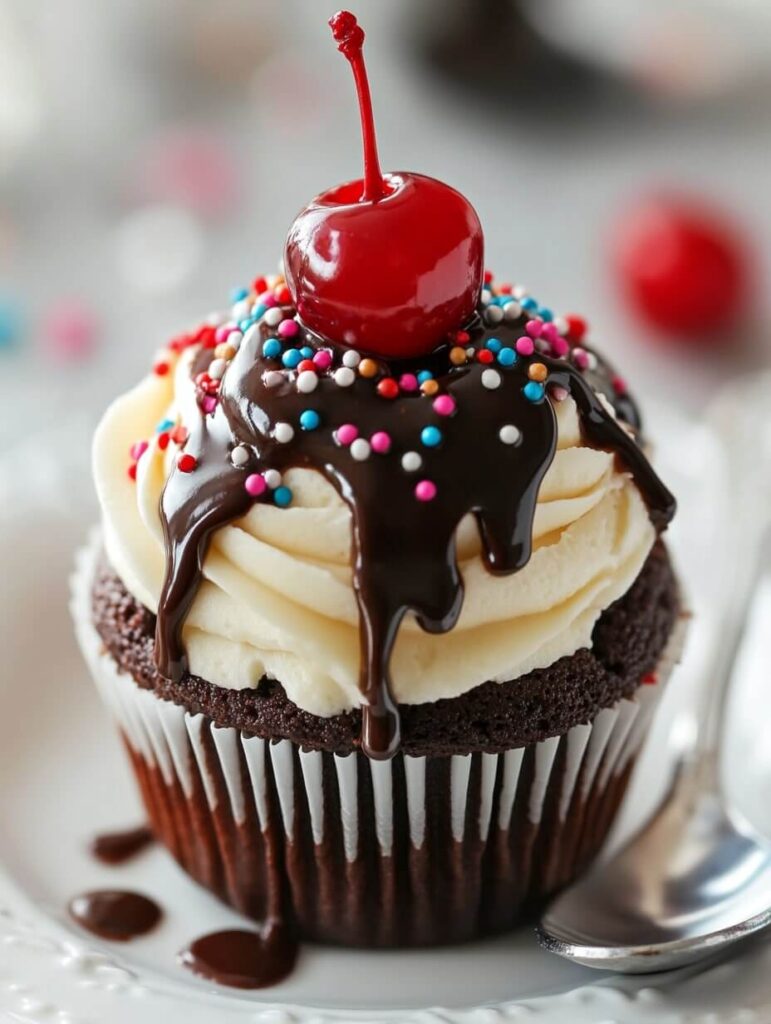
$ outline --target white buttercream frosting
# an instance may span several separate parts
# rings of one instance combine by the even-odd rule
[[[555,405],[558,422],[558,451],[540,489],[534,529],[534,552],[527,566],[516,574],[495,578],[484,568],[475,521],[467,516],[458,531],[459,562],[465,585],[465,600],[457,627],[447,634],[427,635],[411,617],[403,623],[392,658],[392,687],[399,703],[418,703],[454,697],[487,680],[510,680],[590,645],[593,627],[603,610],[627,591],[642,567],[656,536],[643,501],[631,478],[617,468],[612,455],[583,446],[575,404],[569,399]],[[185,624],[183,636],[192,672],[226,688],[255,687],[264,674],[281,681],[290,699],[309,712],[326,717],[360,705],[358,611],[352,585],[350,512],[331,485],[317,472],[298,468],[284,478],[295,496],[290,509],[257,502],[245,517],[217,531],[203,566],[203,580]],[[181,423],[196,410],[188,353],[168,376],[151,375],[111,405],[97,430],[94,447],[94,471],[101,505],[108,558],[128,589],[144,606],[157,611],[166,560],[158,503],[176,449],[161,451],[155,438],[139,460],[136,483],[126,473],[128,449],[138,438],[154,438],[156,425],[165,418]]]

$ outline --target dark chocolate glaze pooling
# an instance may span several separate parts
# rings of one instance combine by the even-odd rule
[[[179,954],[180,963],[195,974],[222,985],[244,989],[254,989],[275,985],[291,973],[298,955],[298,942],[283,921],[268,920],[258,932],[236,929],[211,933],[196,940]]]
[[[100,890],[87,893],[73,898],[68,907],[71,916],[79,925],[95,935],[108,940],[125,942],[145,934],[154,929],[162,917],[162,911],[154,901],[143,895],[129,891],[107,890]]]
[[[133,829],[98,835],[91,841],[89,849],[92,855],[102,863],[112,866],[120,865],[136,856],[154,842],[154,835],[148,826],[143,826]]]
[[[399,747],[399,717],[389,684],[389,659],[402,618],[411,610],[428,632],[446,632],[456,624],[463,601],[463,583],[456,563],[455,536],[459,521],[470,512],[477,518],[486,565],[493,574],[509,574],[523,567],[531,555],[533,518],[540,486],[557,446],[557,423],[548,388],[563,388],[576,400],[586,444],[614,453],[641,491],[656,529],[662,530],[674,514],[675,500],[656,475],[634,437],[640,425],[633,402],[614,393],[610,368],[598,358],[595,370],[583,373],[567,358],[554,358],[538,352],[506,367],[471,361],[461,367],[450,364],[447,345],[420,362],[383,364],[390,376],[430,369],[441,393],[453,396],[458,407],[453,417],[438,416],[431,398],[418,392],[401,393],[394,401],[379,397],[373,380],[357,375],[353,384],[344,388],[323,372],[311,395],[297,392],[296,373],[261,355],[263,342],[275,332],[262,322],[248,333],[223,377],[217,409],[207,416],[199,410],[185,449],[199,461],[194,473],[171,472],[161,500],[168,566],[158,612],[156,654],[161,673],[176,679],[187,669],[180,631],[196,590],[212,532],[246,513],[254,502],[243,486],[248,473],[303,467],[319,471],[332,483],[352,511],[354,585],[360,614],[362,718],[361,748],[372,758],[390,758]],[[334,431],[344,423],[356,424],[362,438],[384,429],[392,438],[391,452],[359,462],[335,440]],[[494,337],[512,348],[528,317],[487,328],[480,314],[466,327],[475,350]],[[524,394],[530,363],[543,362],[549,371],[547,397],[533,403]],[[442,445],[431,449],[421,446],[420,431],[431,424],[443,431]],[[438,492],[433,502],[419,502],[414,487],[421,478],[434,481]],[[318,412],[322,423],[316,431],[301,432],[298,417],[308,407]],[[424,462],[418,473],[407,473],[400,464],[403,452],[419,450]],[[246,467],[235,468],[229,454],[238,444],[247,446],[252,458]],[[498,433],[505,424],[514,424],[522,434],[519,444],[503,445]],[[273,435],[278,422],[290,423],[296,431],[291,443],[280,444]],[[319,337],[304,329],[291,344],[328,347]],[[481,381],[486,369],[496,369],[501,384],[491,391]],[[603,406],[598,391],[616,406],[619,421]],[[205,368],[211,353],[201,351],[193,373]],[[280,383],[268,387],[265,374],[279,370]],[[343,353],[334,351],[336,367]]]

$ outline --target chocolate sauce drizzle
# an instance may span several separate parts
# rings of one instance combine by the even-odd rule
[[[258,931],[235,929],[207,934],[194,941],[178,955],[180,963],[195,974],[223,985],[244,989],[255,989],[275,985],[291,973],[298,955],[298,942],[284,922],[269,919]]]
[[[69,905],[69,913],[75,922],[93,934],[108,940],[125,942],[145,934],[155,928],[163,916],[160,907],[151,899],[143,895],[129,891],[115,890],[97,890],[73,898]]]
[[[136,856],[154,842],[154,835],[148,826],[142,826],[137,828],[98,835],[91,842],[89,848],[92,855],[102,863],[112,866],[121,865]]]
[[[662,530],[673,516],[676,502],[655,473],[633,435],[640,426],[634,403],[614,392],[610,368],[598,358],[595,371],[583,373],[566,358],[551,358],[537,352],[509,367],[496,366],[501,385],[492,391],[481,383],[486,366],[473,360],[459,367],[449,363],[447,345],[419,363],[392,363],[387,369],[394,377],[428,368],[444,393],[454,397],[458,409],[451,418],[436,415],[431,398],[416,390],[388,401],[377,394],[374,381],[358,375],[351,386],[343,387],[321,372],[317,389],[309,395],[297,392],[295,371],[284,370],[280,384],[268,387],[263,376],[280,365],[262,356],[262,344],[274,331],[262,322],[249,331],[223,377],[217,409],[191,425],[187,448],[199,462],[194,473],[172,470],[161,498],[161,513],[166,541],[167,569],[158,615],[155,651],[160,672],[178,679],[188,670],[180,632],[197,588],[211,535],[220,527],[244,515],[255,501],[243,488],[248,473],[303,467],[319,471],[332,483],[352,511],[354,586],[359,609],[361,642],[362,750],[373,759],[393,757],[400,744],[399,714],[389,684],[389,659],[403,616],[412,610],[424,630],[438,634],[454,628],[463,603],[463,582],[456,563],[455,534],[462,517],[471,512],[477,518],[487,570],[497,575],[517,572],[530,559],[537,494],[557,448],[557,423],[550,398],[532,402],[523,393],[529,364],[540,361],[549,369],[548,387],[564,387],[576,402],[587,445],[614,453],[641,491],[656,529]],[[333,438],[335,429],[353,422],[365,438],[382,429],[392,437],[391,452],[359,462]],[[528,317],[488,329],[479,313],[466,328],[476,350],[492,336],[513,347]],[[440,447],[429,449],[420,445],[421,430],[432,423],[444,432]],[[320,413],[321,426],[311,433],[299,430],[299,415],[308,407]],[[433,480],[439,492],[432,502],[419,502],[414,487],[423,478]],[[400,465],[403,452],[419,450],[424,463],[419,473],[409,473]],[[245,445],[252,456],[247,467],[235,468],[229,456],[235,445]],[[277,422],[290,423],[296,431],[292,442],[281,445],[273,435]],[[502,444],[498,431],[512,423],[522,432],[518,445]],[[304,329],[292,344],[326,348],[328,343]],[[610,414],[596,392],[603,392],[630,431]],[[212,352],[201,351],[193,374],[206,368]]]

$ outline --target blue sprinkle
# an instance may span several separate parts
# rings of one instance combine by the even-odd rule
[[[433,374],[427,370],[423,370],[418,373],[417,376],[418,383],[421,384],[428,380],[433,379]]]
[[[518,356],[514,349],[509,347],[503,347],[498,354],[497,360],[499,364],[505,367],[513,366],[517,362]]]
[[[496,338],[491,338],[486,341],[485,347],[494,353],[499,353],[502,347],[502,344],[500,340]]]
[[[244,335],[250,327],[256,322],[254,317],[250,317],[243,320],[239,322],[239,329]]]
[[[528,311],[535,312],[538,308],[538,303],[534,298],[530,297],[526,297],[520,300],[520,306],[524,309]]]
[[[303,357],[299,349],[294,348],[290,348],[282,355],[282,362],[285,367],[292,369],[296,368],[298,364],[302,361]]]
[[[284,486],[280,486],[273,491],[273,499],[275,504],[280,507],[284,508],[290,505],[293,499],[293,494],[290,488]]]
[[[165,431],[172,429],[175,425],[175,421],[168,419],[164,419],[158,424],[156,428],[156,432],[160,434]]]
[[[315,430],[319,427],[321,420],[320,415],[315,410],[307,409],[301,413],[299,420],[301,429],[305,431],[311,431]]]
[[[509,295],[502,295],[498,296],[493,300],[495,304],[502,307],[511,301],[512,297],[509,293]]]
[[[534,381],[529,381],[525,386],[523,390],[525,397],[530,401],[536,403],[544,399],[545,388],[542,383]]]
[[[309,346],[305,346],[300,349],[301,355],[303,359],[312,359],[314,354],[314,350]]]
[[[543,321],[547,322],[551,322],[553,319],[553,311],[547,307],[540,307],[538,310],[538,314]]]
[[[421,432],[421,440],[424,446],[432,448],[437,446],[442,442],[443,438],[442,431],[438,428],[434,426],[426,426]]]
[[[247,299],[249,295],[248,289],[244,288],[235,288],[231,293],[231,302],[234,304],[243,300]]]
[[[269,338],[264,342],[262,352],[264,357],[270,359],[276,359],[281,355],[282,349],[281,342],[276,338]]]
[[[258,319],[262,317],[266,312],[268,307],[263,304],[259,304],[254,307],[253,306],[252,315],[253,318]]]

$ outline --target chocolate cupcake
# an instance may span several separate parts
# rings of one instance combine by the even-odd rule
[[[597,853],[613,822],[678,644],[680,611],[677,583],[661,535],[675,503],[646,460],[638,412],[621,379],[587,343],[585,322],[576,317],[557,318],[531,295],[482,273],[482,233],[472,207],[454,189],[413,174],[381,175],[370,133],[365,178],[319,196],[290,230],[283,274],[260,278],[237,294],[232,308],[173,340],[141,384],[111,406],[97,431],[93,461],[104,529],[82,558],[74,589],[75,626],[100,691],[118,723],[154,832],[192,877],[254,920],[284,923],[302,938],[358,946],[403,946],[461,941],[510,929],[578,874]],[[362,84],[361,31],[350,16],[338,15],[332,29]]]

